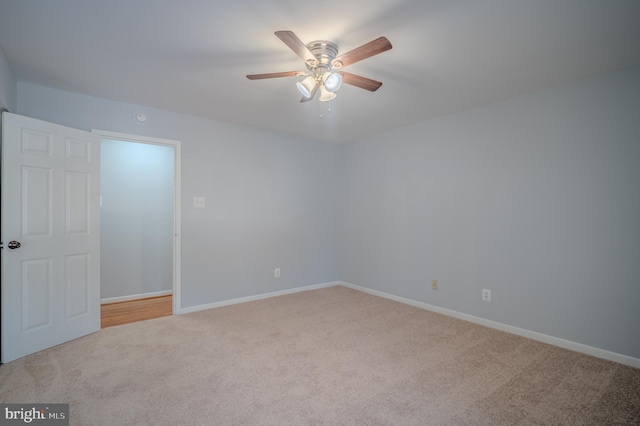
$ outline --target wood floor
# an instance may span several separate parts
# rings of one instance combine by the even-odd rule
[[[172,295],[141,299],[117,303],[105,304],[101,305],[101,327],[103,328],[156,318],[172,315]]]

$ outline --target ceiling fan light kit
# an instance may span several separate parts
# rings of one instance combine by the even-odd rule
[[[336,97],[336,91],[340,89],[343,83],[355,86],[373,92],[383,85],[379,82],[357,75],[348,73],[340,70],[344,67],[391,49],[392,45],[386,37],[382,37],[365,44],[342,55],[338,55],[338,46],[334,43],[322,40],[312,42],[305,44],[291,31],[278,31],[274,33],[304,61],[307,71],[294,71],[275,73],[247,75],[248,79],[253,80],[294,76],[306,76],[303,80],[295,83],[302,96],[301,103],[312,100],[319,87],[320,91],[319,101],[326,102]]]
[[[329,91],[325,86],[321,86],[320,90],[320,94],[319,101],[324,102],[329,101],[333,99],[337,96],[336,93]]]
[[[322,80],[326,89],[330,92],[335,92],[341,87],[342,83],[342,76],[338,73],[325,72],[322,77]]]
[[[317,84],[317,83],[314,77],[310,75],[300,82],[297,82],[296,85],[301,94],[306,97],[310,97],[313,90]]]

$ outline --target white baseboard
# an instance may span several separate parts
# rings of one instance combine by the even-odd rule
[[[528,338],[545,343],[604,359],[616,362],[636,368],[640,368],[640,359],[571,341],[516,327],[452,310],[401,297],[375,290],[344,282],[340,282],[337,284],[370,294],[403,303],[416,307],[474,323]]]
[[[107,304],[123,302],[133,300],[149,298],[171,295],[174,292],[171,290],[162,291],[152,292],[141,294],[132,295],[117,297],[107,298],[101,299],[101,304]]]
[[[279,291],[260,294],[258,295],[239,298],[206,304],[199,305],[190,307],[177,309],[176,314],[185,314],[219,307],[269,298],[300,292],[335,286],[343,283],[340,282],[329,282],[327,283],[317,284]]]

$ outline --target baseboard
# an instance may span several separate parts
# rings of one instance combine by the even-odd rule
[[[101,299],[101,304],[107,304],[116,303],[134,300],[141,299],[157,297],[170,295],[174,292],[171,290],[167,290],[165,291],[161,291],[132,295],[117,297],[107,298]]]
[[[548,335],[486,319],[410,299],[397,296],[391,294],[344,282],[340,282],[337,284],[356,290],[410,305],[416,307],[445,315],[521,336],[545,343],[604,359],[616,362],[636,368],[640,368],[640,359],[594,347]]]
[[[233,299],[190,307],[177,309],[176,314],[185,314],[215,308],[253,301],[290,294],[304,291],[308,291],[323,288],[330,287],[342,284],[341,282],[330,282],[325,283],[294,288],[280,291],[265,293],[257,295]]]

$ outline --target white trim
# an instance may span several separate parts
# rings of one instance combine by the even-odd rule
[[[640,359],[598,348],[540,333],[501,323],[452,310],[409,299],[370,289],[353,284],[341,282],[338,284],[349,288],[402,303],[474,323],[528,338],[545,343],[604,359],[616,362],[636,368],[640,368]]]
[[[94,129],[92,129],[92,133],[96,133],[102,138],[110,138],[119,140],[150,144],[170,146],[174,148],[174,218],[173,275],[173,314],[176,315],[181,308],[181,211],[181,141],[144,136],[126,134]]]
[[[185,314],[215,308],[253,301],[274,297],[300,292],[313,290],[330,287],[343,284],[340,282],[329,282],[319,284],[300,287],[286,290],[278,291],[251,296],[233,299],[213,303],[198,305],[178,310],[177,314]]]
[[[171,290],[159,291],[140,294],[125,296],[107,298],[101,299],[101,305],[108,304],[117,303],[134,300],[150,298],[159,297],[169,295],[173,293]]]
[[[92,129],[91,132],[98,134],[102,138],[106,138],[115,139],[121,141],[126,141],[146,143],[160,145],[169,145],[171,146],[180,145],[180,141],[147,136],[127,134],[96,129]]]

